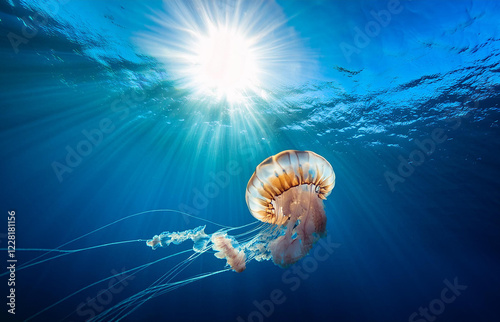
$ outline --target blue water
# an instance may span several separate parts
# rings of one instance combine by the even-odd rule
[[[2,207],[1,248],[7,247],[7,212],[15,210],[17,268],[42,253],[22,249],[53,249],[77,237],[132,214],[151,209],[176,209],[228,226],[240,226],[254,221],[245,204],[245,187],[256,166],[267,157],[287,149],[312,150],[330,161],[337,176],[336,186],[326,201],[328,241],[336,246],[320,260],[312,253],[292,268],[282,269],[270,262],[251,261],[243,273],[225,272],[187,285],[150,300],[126,316],[126,321],[244,321],[496,321],[499,294],[500,168],[500,68],[499,2],[493,1],[314,1],[242,2],[240,14],[258,21],[248,32],[257,33],[276,22],[283,22],[268,34],[261,45],[269,49],[269,69],[259,89],[267,95],[236,103],[210,95],[199,95],[179,73],[183,66],[165,51],[170,48],[187,50],[183,31],[158,22],[154,17],[187,18],[160,1],[4,1],[0,5],[1,203]],[[24,320],[77,290],[109,276],[190,248],[189,243],[153,251],[142,242],[134,242],[71,254],[16,272],[16,315],[11,315],[4,303],[0,311],[2,321]],[[126,279],[119,291],[92,307],[91,301],[109,286],[107,281],[90,287],[35,317],[33,321],[83,321],[144,289],[189,255],[180,255],[151,266]],[[199,220],[172,213],[154,213],[128,219],[62,248],[77,249],[119,241],[147,239],[166,230],[179,231],[205,224]],[[224,268],[225,263],[207,252],[175,278],[181,280]],[[217,182],[213,176],[235,167],[228,181],[207,195],[203,190]],[[235,10],[236,2],[209,2],[222,17]],[[81,147],[94,130],[100,130],[93,145]],[[3,275],[0,288],[4,301],[10,290]],[[86,156],[66,158],[80,146]],[[190,12],[199,12],[203,6],[187,3]],[[2,251],[2,265],[7,265],[7,252]],[[207,223],[207,233],[219,228]],[[382,10],[390,15],[380,19]]]

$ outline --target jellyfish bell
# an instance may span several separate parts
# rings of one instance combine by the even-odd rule
[[[308,151],[287,150],[270,157],[257,166],[256,170],[249,181],[246,190],[246,201],[251,214],[260,221],[285,228],[278,230],[276,238],[269,243],[269,247],[274,263],[282,267],[288,266],[298,261],[308,253],[316,241],[326,234],[326,218],[323,201],[331,192],[335,184],[335,174],[332,167],[328,161],[316,153]]]

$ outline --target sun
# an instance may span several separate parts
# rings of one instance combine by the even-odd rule
[[[297,35],[293,29],[287,26],[287,18],[280,7],[274,1],[263,1],[224,0],[216,1],[186,0],[165,0],[165,12],[156,12],[152,17],[154,24],[147,27],[148,31],[139,33],[136,39],[145,52],[158,60],[165,69],[168,79],[174,81],[175,86],[189,91],[191,101],[206,106],[225,106],[220,100],[230,101],[230,108],[238,105],[250,106],[257,101],[270,99],[268,94],[285,83],[300,81],[304,54]]]
[[[247,39],[236,31],[228,28],[220,28],[212,27],[206,36],[199,37],[199,41],[196,47],[196,59],[198,67],[194,74],[195,81],[200,88],[231,100],[241,97],[245,92],[257,87],[259,82],[258,76],[259,70],[256,55],[253,50],[251,40]]]

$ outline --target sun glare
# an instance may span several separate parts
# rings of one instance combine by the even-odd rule
[[[196,73],[196,82],[203,88],[212,91],[218,96],[226,96],[229,100],[236,99],[246,91],[256,87],[258,83],[258,68],[254,53],[252,51],[251,42],[235,31],[221,28],[211,28],[209,35],[205,37],[201,37],[198,45],[196,49],[197,53],[197,61],[199,69]]]
[[[286,27],[287,21],[281,9],[275,2],[227,0],[214,1],[182,0],[165,0],[165,11],[152,16],[155,25],[149,27],[149,31],[140,35],[138,39],[147,52],[164,64],[167,74],[177,87],[189,90],[196,97],[195,101],[202,102],[206,105],[219,104],[221,99],[227,100],[233,106],[240,102],[249,107],[251,101],[269,99],[269,95],[260,94],[272,92],[272,88],[287,82],[292,82],[299,77],[304,55],[293,28]]]

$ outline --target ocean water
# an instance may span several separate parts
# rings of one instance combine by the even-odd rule
[[[109,309],[111,313],[102,320],[155,321],[496,321],[500,286],[500,184],[499,72],[500,44],[499,1],[240,1],[22,1],[8,0],[0,2],[0,127],[2,223],[0,229],[2,272],[0,291],[3,299],[1,321],[86,321]],[[336,174],[336,185],[325,203],[328,234],[303,260],[285,270],[268,261],[250,261],[242,274],[228,270],[190,283],[171,284],[169,291],[135,305],[115,307],[145,289],[194,253],[189,252],[167,257],[192,248],[191,241],[151,251],[144,241],[164,231],[182,231],[206,224],[207,234],[221,228],[203,219],[234,228],[254,222],[245,202],[245,188],[258,163],[286,149],[315,151],[329,161]],[[225,269],[225,263],[208,251],[171,276],[170,283]],[[15,285],[9,286],[8,255],[16,259]],[[164,210],[127,218],[131,214],[164,208],[187,212],[195,218]],[[15,212],[15,234],[8,234],[8,212]],[[210,32],[228,32],[210,47]],[[10,236],[15,236],[16,253],[6,251]],[[105,278],[145,265],[110,282]],[[15,294],[15,314],[9,313],[11,298],[12,286]],[[57,249],[77,252],[46,251]]]

